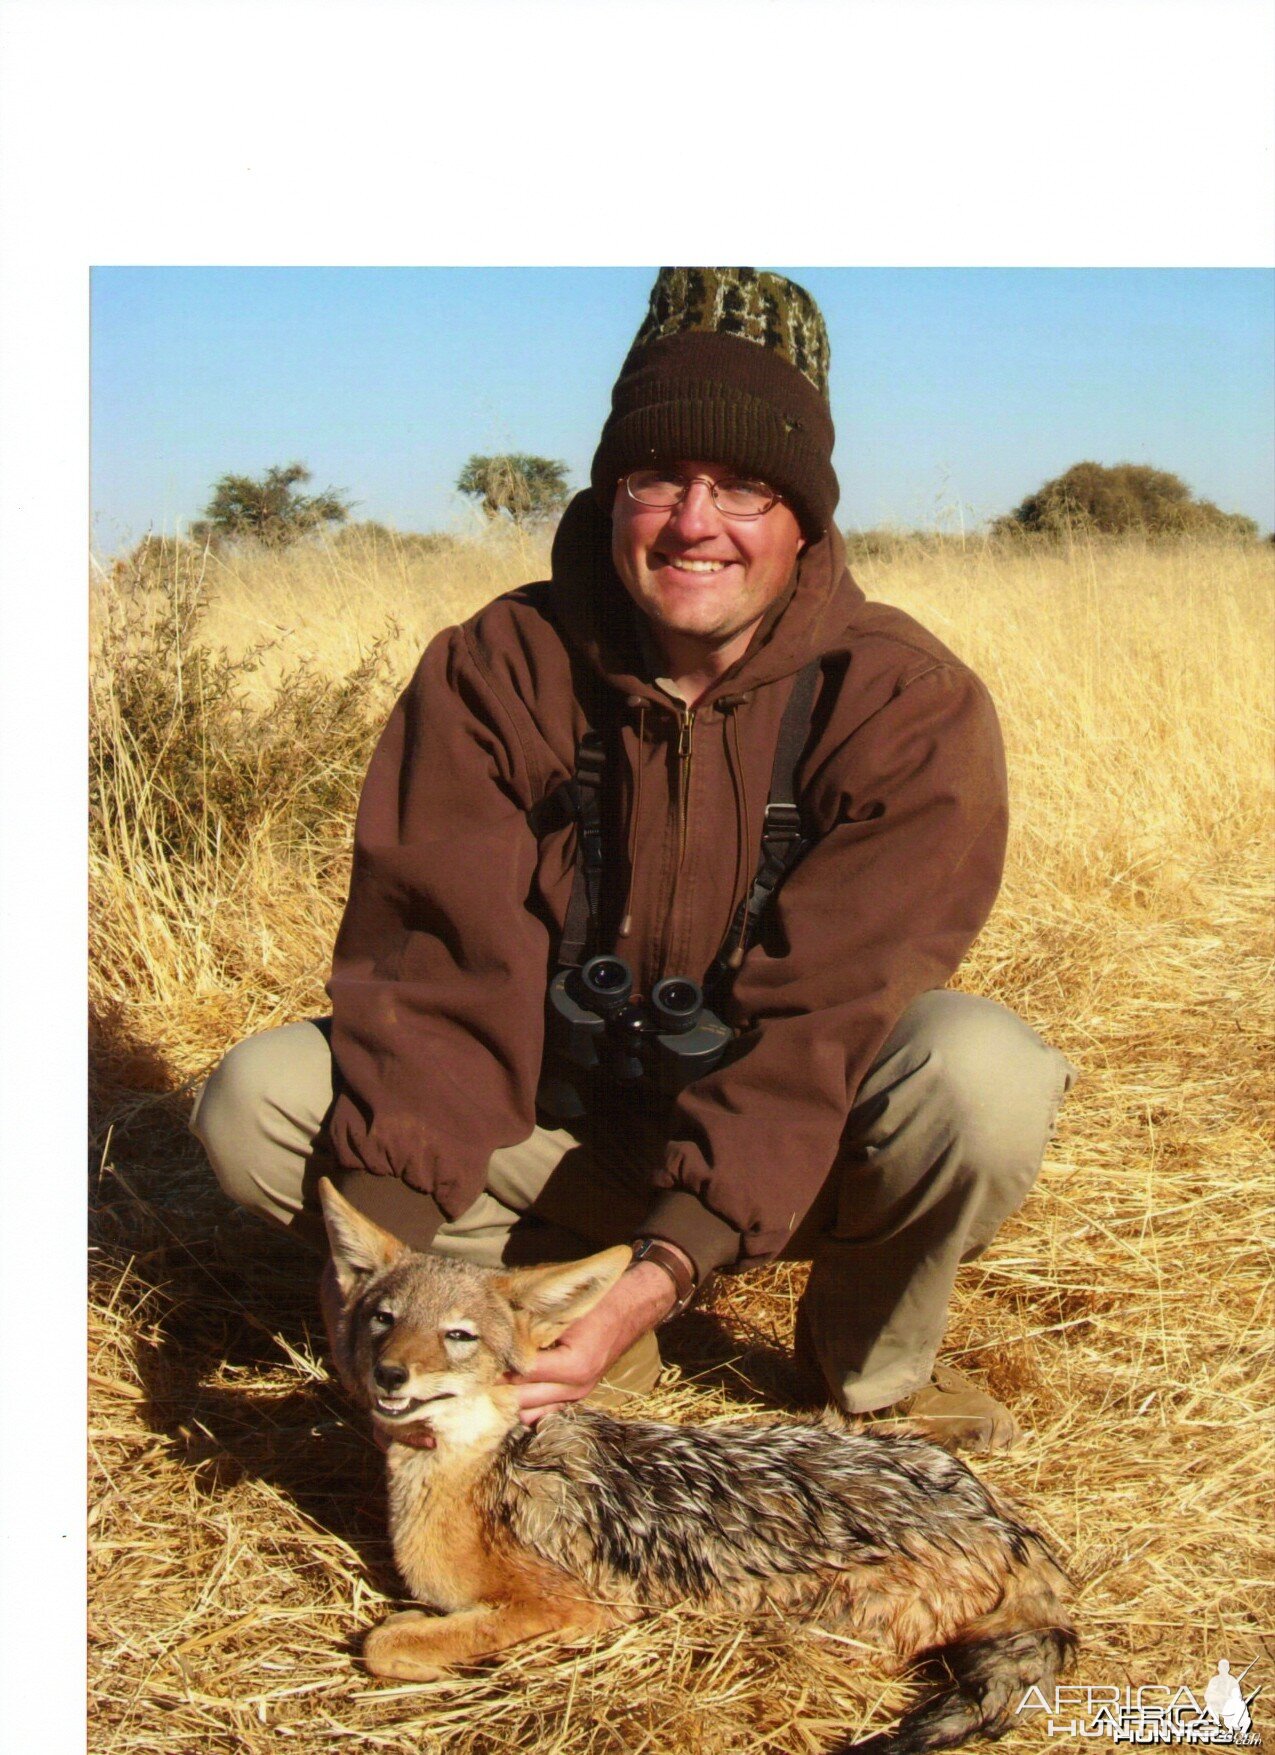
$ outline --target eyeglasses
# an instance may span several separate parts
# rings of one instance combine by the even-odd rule
[[[736,519],[756,519],[767,513],[783,497],[764,482],[743,478],[729,478],[716,482],[707,476],[683,477],[667,470],[647,469],[632,472],[623,479],[628,498],[641,505],[655,509],[669,510],[680,505],[695,482],[703,482],[708,486],[714,505],[722,515]]]

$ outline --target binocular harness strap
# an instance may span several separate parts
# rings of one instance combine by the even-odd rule
[[[593,943],[600,914],[603,857],[602,840],[602,788],[605,772],[605,748],[600,734],[590,729],[582,735],[577,748],[575,776],[564,788],[577,825],[578,845],[573,883],[558,959],[565,966],[580,966],[595,947]]]
[[[752,885],[736,909],[727,937],[704,981],[707,993],[719,998],[740,961],[775,890],[808,848],[811,840],[803,834],[796,798],[795,774],[809,734],[812,709],[821,674],[821,662],[815,658],[798,673],[783,714],[777,740],[768,801],[763,818],[760,860]]]
[[[821,674],[820,660],[814,659],[798,673],[781,720],[763,823],[760,861],[752,885],[738,906],[725,942],[706,977],[705,987],[718,992],[728,981],[776,888],[809,847],[809,838],[803,835],[795,794],[795,774],[809,734],[812,709]],[[602,831],[602,791],[605,779],[606,753],[602,736],[590,729],[578,741],[574,779],[559,787],[551,802],[577,823],[578,840],[575,873],[559,953],[560,966],[579,967],[595,950],[600,911],[603,858]]]

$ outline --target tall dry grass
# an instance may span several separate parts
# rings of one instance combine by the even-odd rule
[[[486,1672],[415,1688],[374,1686],[353,1661],[358,1634],[398,1592],[381,1526],[379,1458],[325,1377],[309,1267],[226,1209],[183,1131],[181,1095],[240,1034],[317,1011],[344,887],[350,811],[375,729],[429,634],[546,566],[543,550],[472,542],[433,554],[382,541],[371,550],[294,551],[95,584],[93,901],[92,1746],[103,1751],[330,1749],[356,1737],[377,1748],[503,1755],[507,1751],[813,1751],[899,1697],[869,1660],[852,1671],[837,1643],[774,1625],[749,1630],[678,1612],[579,1652],[525,1654]],[[899,544],[855,563],[868,592],[908,608],[982,672],[1000,704],[1010,756],[1016,825],[1003,897],[959,980],[1016,1008],[1081,1068],[1036,1195],[960,1283],[949,1333],[950,1354],[1012,1400],[1031,1436],[982,1471],[1043,1516],[1070,1557],[1077,1581],[1082,1682],[1203,1685],[1221,1655],[1275,1688],[1270,1632],[1270,922],[1272,551],[1255,545],[1017,547]],[[689,1420],[792,1399],[785,1354],[803,1269],[786,1266],[722,1283],[709,1306],[670,1329],[658,1411]],[[1010,1733],[1009,1748],[1069,1747],[1037,1725]]]

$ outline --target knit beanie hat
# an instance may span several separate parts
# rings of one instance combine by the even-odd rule
[[[645,316],[613,390],[612,405],[591,470],[592,487],[599,502],[609,514],[617,481],[635,468],[690,459],[726,465],[769,482],[790,501],[806,536],[816,539],[829,526],[840,492],[831,461],[834,433],[828,397],[829,344],[823,318],[808,292],[780,275],[748,268],[664,268],[659,271]]]

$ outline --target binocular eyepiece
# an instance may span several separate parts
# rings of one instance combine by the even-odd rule
[[[630,999],[633,986],[632,972],[623,960],[615,956],[599,955],[589,960],[578,970],[578,988],[583,1002],[605,1019],[616,1017]]]
[[[662,1032],[682,1035],[696,1028],[704,1015],[703,992],[698,982],[686,977],[670,977],[658,981],[652,990],[650,1004]]]
[[[686,976],[665,977],[655,984],[648,999],[633,998],[634,974],[621,957],[599,954],[578,968],[560,970],[548,989],[548,1044],[560,1065],[632,1084],[649,1077],[663,1094],[673,1094],[718,1065],[733,1033],[705,1004],[701,984]],[[584,1113],[584,1106],[569,1076],[551,1076],[541,1082],[541,1105],[566,1120]]]
[[[586,962],[578,971],[578,992],[583,1001],[605,1019],[617,1017],[630,1001],[633,988],[633,974],[621,957],[600,954]],[[649,1007],[659,1031],[681,1034],[694,1028],[702,1016],[704,1007],[703,993],[699,983],[687,977],[663,978],[656,983],[650,996]]]

